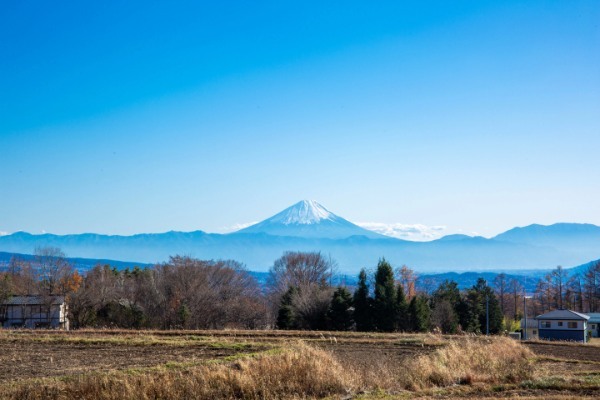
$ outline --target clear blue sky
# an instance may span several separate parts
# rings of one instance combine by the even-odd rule
[[[445,232],[475,232],[489,236],[519,224],[564,222],[600,222],[600,1],[461,1],[205,2],[53,2],[8,0],[0,4],[0,230],[60,233],[95,232],[117,234],[200,229],[213,232],[267,217],[304,198],[314,199],[350,221],[445,226]]]

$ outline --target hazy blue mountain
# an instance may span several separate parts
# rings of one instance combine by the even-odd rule
[[[98,259],[76,258],[68,258],[69,262],[73,265],[74,268],[80,272],[88,271],[97,265],[109,265],[120,270],[127,268],[132,269],[137,266],[143,268],[150,266],[151,264],[136,262],[111,260],[107,259]],[[9,264],[13,257],[26,261],[34,261],[36,256],[29,254],[12,253],[4,252],[0,252],[0,271],[5,269]]]
[[[383,239],[387,237],[366,229],[360,227],[334,214],[318,203],[313,200],[303,200],[287,208],[281,212],[263,221],[239,231],[237,233],[263,233],[276,236],[287,236],[309,238],[318,238],[341,239],[353,236],[365,236],[371,238],[378,238]]]
[[[516,227],[498,235],[492,239],[503,241],[564,249],[568,249],[575,252],[580,251],[586,251],[593,247],[598,250],[597,256],[600,255],[600,227],[592,224],[566,223],[558,223],[547,226],[535,224],[524,227]]]
[[[460,273],[454,272],[430,273],[418,273],[418,284],[421,289],[432,291],[446,280],[455,281],[460,289],[465,289],[473,286],[481,276],[492,286],[495,278],[501,273],[505,273],[507,281],[515,279],[524,287],[527,293],[535,292],[538,280],[551,271],[551,269],[539,270],[497,271],[473,271]],[[78,272],[84,273],[97,265],[109,265],[120,270],[127,268],[132,269],[136,266],[143,268],[149,267],[154,264],[129,261],[120,261],[104,259],[67,258]],[[347,271],[336,274],[332,279],[332,285],[343,285],[351,288],[356,287],[358,271]],[[17,257],[26,261],[33,261],[35,256],[27,254],[0,252],[0,271],[4,270],[8,265],[12,257]],[[574,267],[566,268],[568,276],[585,273],[590,265],[600,261],[596,260]],[[258,271],[248,270],[249,274],[253,276],[261,286],[267,285],[268,273],[264,271]]]
[[[421,288],[425,287],[429,290],[433,290],[446,280],[458,282],[457,283],[460,290],[470,288],[476,284],[479,278],[483,278],[487,281],[489,285],[494,286],[494,280],[501,273],[497,272],[466,272],[462,273],[450,272],[445,273],[433,274],[424,274],[419,276],[419,284]],[[515,279],[523,286],[527,293],[534,293],[539,278],[531,276],[514,273],[511,274],[507,273],[506,278],[507,282],[513,279]]]
[[[260,223],[240,231],[228,234],[212,234],[201,231],[187,232],[172,232],[126,236],[90,234],[66,235],[36,235],[20,232],[0,237],[0,251],[30,254],[39,246],[59,246],[68,256],[99,259],[136,260],[145,263],[165,262],[170,255],[180,254],[205,259],[235,259],[245,263],[250,270],[265,272],[284,251],[320,251],[338,261],[340,273],[356,274],[361,267],[374,267],[381,256],[396,265],[405,264],[420,272],[476,271],[505,270],[547,270],[558,266],[578,265],[600,257],[600,227],[580,224],[558,224],[550,226],[533,225],[529,227],[512,229],[491,239],[454,234],[431,242],[413,242],[386,237],[359,227],[327,210],[315,202],[303,201]]]
[[[591,266],[595,264],[600,263],[600,259],[596,260],[594,260],[575,267],[569,268],[568,267],[568,272],[570,276],[577,274],[585,274]]]

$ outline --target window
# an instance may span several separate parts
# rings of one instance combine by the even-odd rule
[[[578,327],[578,323],[574,321],[572,322],[568,322],[568,328],[572,329],[576,329]]]
[[[559,327],[562,327],[563,326],[563,322],[561,321],[559,321],[558,324]]]
[[[541,328],[550,328],[551,326],[551,322],[549,321],[541,321]]]
[[[538,335],[537,330],[533,329],[535,330],[532,331],[534,335],[537,335],[537,333]]]

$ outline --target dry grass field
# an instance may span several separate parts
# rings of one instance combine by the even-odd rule
[[[0,331],[0,398],[13,399],[232,399],[327,398],[334,399],[451,398],[563,398],[600,397],[600,342],[586,345],[532,342],[523,345],[506,338],[494,338],[421,334],[388,334],[257,331],[144,331],[84,330],[71,332],[25,331]]]

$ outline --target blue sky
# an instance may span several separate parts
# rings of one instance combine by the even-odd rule
[[[237,225],[261,220],[300,200],[314,199],[349,220],[381,227],[416,230],[415,239],[457,232],[491,235],[529,223],[584,222],[600,224],[600,162],[600,2],[596,1],[476,1],[352,2],[125,2],[3,2],[0,12],[0,232],[104,233],[127,234],[173,230],[223,232]]]

